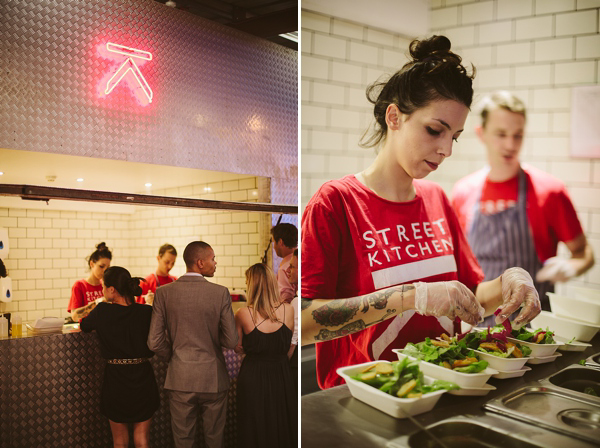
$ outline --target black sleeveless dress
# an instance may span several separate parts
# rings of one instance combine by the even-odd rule
[[[257,447],[273,447],[284,448],[297,446],[297,400],[289,362],[287,356],[293,332],[283,322],[279,329],[271,333],[263,333],[258,329],[262,320],[250,333],[243,336],[242,345],[246,354],[239,373],[237,385],[238,446],[246,448]]]

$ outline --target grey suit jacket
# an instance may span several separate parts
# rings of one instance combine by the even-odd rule
[[[229,379],[221,347],[234,348],[238,342],[238,338],[231,303],[231,298],[227,288],[207,281],[204,277],[186,275],[171,283],[160,287],[156,291],[153,306],[153,312],[148,339],[148,347],[160,356],[169,359],[169,363],[164,388],[174,390],[190,392],[213,393],[227,390],[229,386]]]

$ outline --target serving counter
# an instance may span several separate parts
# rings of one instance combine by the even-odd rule
[[[0,339],[0,448],[63,447],[112,447],[112,438],[108,420],[99,411],[100,392],[105,362],[100,354],[99,342],[95,333],[85,333],[77,331],[63,333],[39,335],[24,334],[22,338]],[[172,447],[173,444],[168,403],[163,387],[168,363],[155,356],[151,361],[159,388],[160,396],[160,407],[154,415],[151,426],[150,441],[152,447]],[[230,350],[223,350],[231,383],[229,391],[224,443],[226,447],[236,447],[236,393],[237,377],[243,357]],[[202,426],[198,425],[198,440],[203,440],[201,436]],[[197,447],[204,446],[202,441]]]
[[[409,419],[396,419],[352,397],[347,386],[343,385],[303,396],[301,400],[301,426],[302,446],[319,447],[343,446],[347,448],[386,447],[399,447],[406,446],[406,436],[417,432],[421,429]],[[487,382],[497,388],[484,396],[459,396],[444,394],[431,411],[413,417],[420,426],[425,427],[453,417],[468,416],[469,421],[478,421],[491,426],[500,423],[510,432],[511,420],[483,410],[483,405],[493,399],[507,394],[529,383],[543,379],[569,366],[600,352],[600,333],[591,342],[592,346],[581,352],[566,351],[552,363],[531,365],[532,370],[525,373],[523,377],[508,379],[498,379],[492,378]],[[600,438],[597,445],[577,441],[556,433],[544,431],[530,424],[531,430],[531,441],[539,443],[543,440],[542,446],[551,448],[600,446]],[[468,440],[463,440],[463,446],[471,446],[465,444]]]

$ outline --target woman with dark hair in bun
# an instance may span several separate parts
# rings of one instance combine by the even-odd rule
[[[87,279],[82,279],[78,280],[73,284],[72,289],[71,296],[67,311],[71,314],[72,319],[77,322],[89,314],[96,305],[98,301],[103,299],[103,292],[101,281],[105,271],[110,265],[112,258],[112,254],[104,242],[97,244],[95,251],[86,259],[90,273]]]
[[[99,303],[89,315],[81,320],[81,329],[85,332],[96,331],[100,342],[101,354],[107,360],[101,393],[100,412],[109,419],[115,447],[127,447],[129,442],[129,424],[133,422],[133,434],[135,447],[148,447],[151,418],[159,405],[159,394],[152,366],[148,360],[155,354],[147,347],[147,341],[153,307],[135,303],[135,297],[141,293],[140,278],[132,278],[129,272],[121,267],[115,266],[106,270],[103,279],[103,292],[107,302]]]
[[[302,217],[302,264],[301,273],[302,309],[302,344],[317,343],[317,377],[320,387],[326,388],[343,383],[335,370],[340,367],[380,359],[398,359],[392,349],[445,333],[452,334],[459,329],[460,319],[474,325],[500,307],[499,322],[523,305],[523,310],[515,321],[517,326],[523,325],[540,312],[539,299],[529,275],[521,268],[511,268],[495,280],[483,283],[483,274],[470,248],[449,202],[441,187],[423,179],[451,156],[453,143],[461,136],[473,97],[472,77],[461,63],[461,58],[450,50],[451,42],[445,36],[434,36],[428,39],[411,41],[409,61],[386,82],[378,82],[367,88],[367,97],[374,105],[375,129],[371,136],[366,132],[360,146],[376,148],[377,156],[372,164],[362,172],[325,183],[307,204]]]

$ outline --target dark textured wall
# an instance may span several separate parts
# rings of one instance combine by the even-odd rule
[[[19,339],[0,340],[0,448],[65,447],[112,447],[112,439],[108,419],[99,412],[100,393],[105,361],[100,356],[99,343],[95,333],[73,333],[69,334],[55,334]],[[168,448],[173,446],[170,418],[167,398],[162,387],[166,375],[167,363],[155,357],[151,360],[160,392],[160,407],[153,417],[150,434],[152,447]],[[224,350],[225,358],[231,380],[224,440],[225,447],[236,447],[236,409],[235,396],[238,372],[243,358],[231,350]],[[198,447],[204,447],[200,425],[198,425]]]
[[[0,4],[0,147],[13,149],[85,156],[258,175],[272,178],[272,202],[297,204],[297,52],[149,0],[92,1],[2,0]],[[130,72],[108,96],[104,94],[107,80],[128,57],[105,51],[107,41],[153,53],[152,61],[135,60],[154,94],[152,102],[148,104]]]

